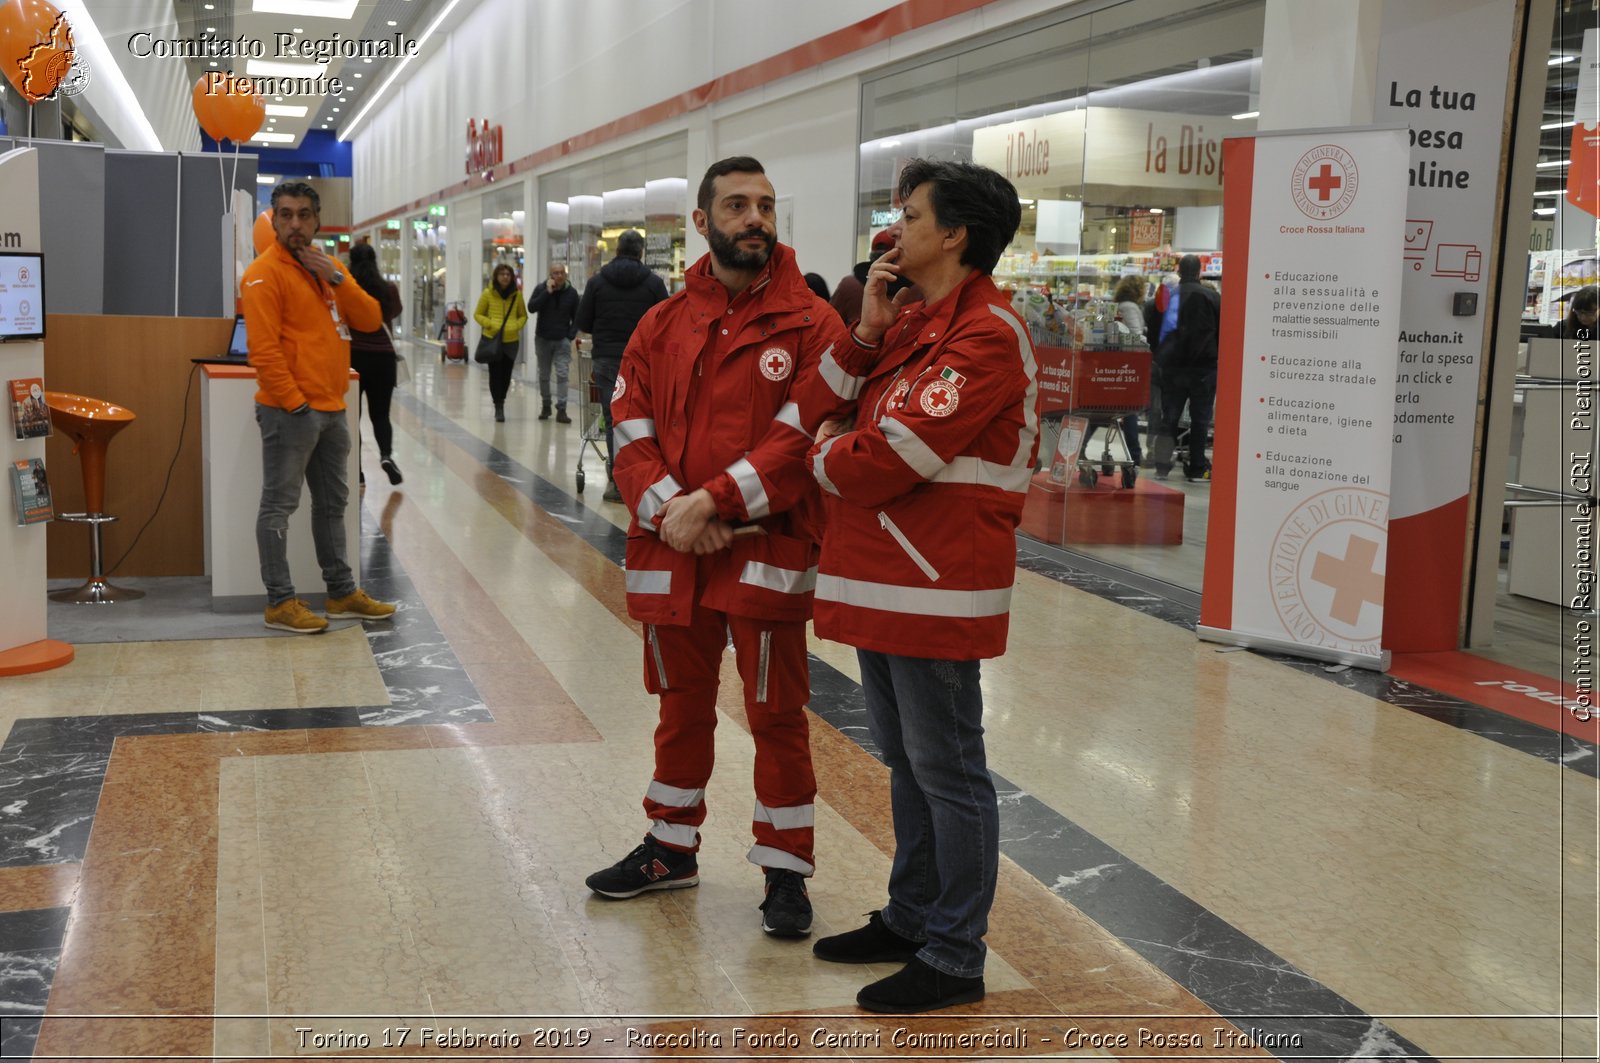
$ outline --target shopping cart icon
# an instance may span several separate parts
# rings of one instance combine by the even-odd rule
[[[1404,248],[1405,258],[1413,271],[1421,271],[1426,261],[1434,222],[1430,220],[1407,219],[1405,223],[1405,233]]]

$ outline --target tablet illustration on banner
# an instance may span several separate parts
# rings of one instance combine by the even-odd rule
[[[1481,275],[1481,252],[1475,244],[1450,244],[1442,243],[1437,246],[1435,268],[1432,275],[1436,277],[1455,277],[1470,282],[1477,282]]]

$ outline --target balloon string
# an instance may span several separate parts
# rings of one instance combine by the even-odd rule
[[[231,193],[236,184],[237,169],[240,151],[240,147],[238,142],[234,140],[234,156],[231,170],[229,178],[228,189],[224,199],[227,200],[227,207],[231,212]]]

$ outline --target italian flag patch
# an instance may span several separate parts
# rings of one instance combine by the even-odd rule
[[[966,381],[966,377],[953,369],[949,367],[943,367],[940,372],[940,377],[949,382],[958,388],[964,385]]]

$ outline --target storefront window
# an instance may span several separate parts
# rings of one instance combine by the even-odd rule
[[[1221,288],[1221,142],[1224,136],[1253,132],[1264,15],[1263,0],[1184,4],[1162,0],[1133,0],[1087,16],[1038,22],[863,84],[858,256],[865,259],[872,236],[897,218],[896,178],[908,158],[973,160],[1005,174],[1018,189],[1023,222],[993,275],[1031,330],[1038,362],[1043,427],[1039,473],[1030,492],[1023,533],[1198,591],[1200,585],[1210,484],[1183,476],[1187,447],[1201,448],[1190,466],[1204,464],[1210,432],[1190,441],[1187,417],[1179,426],[1174,450],[1158,449],[1160,417],[1152,418],[1151,353],[1144,336],[1145,309],[1186,252],[1201,256],[1204,280]],[[1053,460],[1063,434],[1069,443],[1063,460]]]
[[[434,205],[424,214],[406,219],[411,241],[411,281],[409,291],[411,311],[411,335],[416,338],[431,339],[437,336],[442,326],[445,308],[446,240],[447,236],[446,209],[443,205]]]
[[[689,190],[683,174],[686,165],[687,139],[681,135],[540,177],[541,211],[547,263],[566,263],[572,283],[580,289],[615,253],[617,236],[631,228],[640,231],[646,238],[645,261],[674,292],[682,287]]]
[[[494,270],[498,265],[509,265],[519,278],[524,278],[524,228],[523,189],[519,186],[499,190],[485,196],[483,200],[483,252],[481,257],[483,286],[487,287]]]

